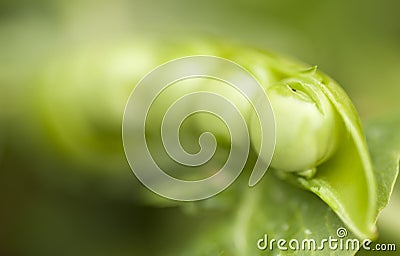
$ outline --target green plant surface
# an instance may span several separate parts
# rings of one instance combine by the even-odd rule
[[[376,187],[376,206],[370,217],[374,222],[378,216],[378,242],[396,243],[398,252],[383,252],[382,255],[398,255],[400,243],[400,182],[396,184],[390,196],[399,164],[400,54],[400,2],[395,0],[371,1],[328,1],[220,0],[189,1],[105,0],[56,1],[2,0],[0,4],[0,235],[0,255],[85,255],[108,256],[155,255],[284,255],[297,253],[288,251],[261,251],[256,248],[257,240],[267,233],[270,238],[319,238],[335,234],[337,227],[347,227],[334,211],[315,194],[300,188],[297,176],[293,184],[278,177],[282,173],[268,171],[259,185],[248,189],[250,168],[246,169],[234,185],[213,199],[197,203],[178,204],[148,191],[134,176],[125,160],[120,133],[124,105],[135,83],[149,71],[161,63],[186,54],[219,54],[201,44],[185,43],[187,38],[217,36],[224,41],[233,41],[294,56],[330,74],[345,90],[360,115],[373,165]],[[178,52],[162,56],[167,48],[156,50],[154,45],[171,39],[183,42]],[[248,68],[260,82],[267,84],[276,80],[269,69]],[[298,255],[350,255],[356,252],[322,251],[310,252],[300,251]],[[263,62],[259,58],[250,58],[255,68]],[[357,255],[381,255],[361,250]],[[356,238],[349,228],[348,238]],[[225,131],[213,126],[217,134]],[[141,43],[148,35],[151,39]],[[390,114],[395,115],[375,121]]]
[[[279,55],[247,47],[223,43],[217,40],[191,40],[184,43],[147,44],[143,41],[129,44],[129,40],[112,51],[103,53],[101,59],[96,53],[101,52],[101,48],[79,51],[65,58],[52,60],[45,73],[39,76],[39,83],[42,87],[34,101],[37,106],[35,116],[41,117],[45,126],[46,137],[74,161],[92,163],[100,169],[110,169],[120,163],[120,147],[115,139],[114,131],[119,129],[118,121],[122,115],[122,103],[132,85],[127,84],[127,79],[140,80],[140,72],[145,73],[144,69],[171,59],[189,55],[204,54],[214,55],[232,60],[241,65],[257,78],[270,98],[277,119],[277,149],[272,161],[272,166],[278,176],[318,195],[339,217],[352,232],[360,239],[377,237],[375,227],[377,207],[376,181],[358,114],[347,95],[337,83],[314,67]],[[200,132],[210,129],[217,132],[217,140],[225,142],[221,144],[223,149],[214,160],[223,162],[219,155],[226,155],[225,151],[229,149],[229,136],[224,125],[204,117],[196,118],[185,132],[186,140],[195,145]],[[165,106],[185,93],[187,89],[169,92],[162,98],[160,104],[154,104],[156,119],[149,118],[151,130],[147,139],[151,145],[155,140],[161,142],[157,131]],[[212,91],[228,97],[237,106],[239,106],[248,122],[252,114],[247,100],[232,93],[218,88],[218,84],[203,84],[199,81],[184,87]],[[128,72],[119,74],[119,90],[113,90],[115,83],[105,83],[102,88],[96,88],[99,78],[116,81],[114,70],[108,68],[109,63],[125,63],[129,60],[133,61],[127,62],[131,68],[142,67],[132,74]],[[253,135],[250,121],[251,140],[256,153],[260,135]],[[177,166],[168,166],[168,160],[165,165],[171,169],[173,174],[186,173]],[[71,86],[54,87],[57,79],[64,78],[62,83],[70,83]],[[167,158],[160,153],[160,144],[155,155],[162,160]],[[206,169],[215,169],[220,163],[205,165]],[[84,98],[71,105],[78,92],[80,97]],[[89,78],[85,73],[94,73],[93,78]],[[70,71],[66,76],[64,70]],[[287,155],[288,150],[294,154]],[[122,52],[131,54],[126,56]],[[159,200],[152,202],[158,204]],[[105,156],[99,159],[99,155]]]
[[[203,202],[203,206],[197,212],[200,216],[206,212],[215,212],[215,208],[207,210],[210,206],[217,205],[219,200],[227,201],[228,197],[237,197],[234,208],[230,210],[221,210],[218,217],[211,221],[203,228],[203,232],[194,235],[191,242],[187,244],[187,250],[179,255],[185,255],[189,252],[193,255],[355,255],[357,250],[332,250],[327,246],[322,250],[307,251],[301,250],[293,250],[281,251],[275,246],[273,250],[268,249],[264,251],[257,249],[257,241],[267,233],[269,239],[284,239],[288,241],[293,238],[300,240],[313,238],[317,242],[330,236],[337,238],[336,229],[346,226],[332,210],[329,206],[320,200],[316,195],[292,185],[280,179],[276,178],[273,172],[268,172],[260,184],[242,193],[238,191],[240,186],[246,185],[246,178],[241,178],[234,188],[229,189],[216,197]],[[366,134],[374,167],[373,174],[377,180],[378,207],[374,213],[375,219],[386,205],[390,197],[399,170],[400,148],[400,137],[397,131],[400,129],[400,121],[374,121],[366,124]],[[348,232],[343,241],[357,238],[354,233]]]

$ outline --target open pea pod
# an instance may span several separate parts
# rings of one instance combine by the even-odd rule
[[[273,109],[276,123],[276,142],[274,155],[270,166],[278,176],[316,194],[329,205],[355,235],[361,239],[368,238],[372,239],[376,237],[376,221],[377,201],[376,183],[370,158],[359,117],[350,99],[341,87],[332,79],[321,72],[316,68],[284,57],[280,55],[233,45],[217,44],[206,44],[201,49],[209,49],[201,54],[216,55],[233,61],[242,66],[255,76],[265,90]],[[205,86],[204,89],[223,94],[231,99],[235,105],[239,106],[250,126],[250,132],[251,142],[255,151],[259,153],[261,137],[256,114],[250,110],[250,106],[245,99],[238,97],[232,97],[229,91]],[[203,118],[197,118],[199,128],[218,125],[213,121]],[[228,134],[218,133],[217,137],[223,141]],[[188,53],[198,54],[198,52],[189,50]],[[257,181],[262,177],[250,177]],[[258,101],[256,97],[252,101]]]
[[[358,114],[349,98],[342,88],[332,79],[321,72],[317,68],[274,54],[249,48],[218,44],[212,47],[218,56],[232,60],[242,66],[255,76],[265,90],[273,109],[276,123],[276,144],[273,158],[270,166],[278,176],[318,195],[341,219],[355,235],[361,239],[367,238],[374,239],[376,235],[376,221],[377,201],[376,182],[370,157]],[[257,117],[254,111],[246,110],[244,99],[232,98],[233,102],[243,110],[245,117],[250,124],[250,132],[251,142],[255,151],[259,153],[261,140]],[[206,126],[214,122],[199,119],[198,127]],[[251,177],[258,180],[262,177]],[[256,96],[252,101],[258,101]]]
[[[270,84],[263,84],[272,106],[276,121],[276,146],[271,166],[276,172],[278,176],[313,192],[328,204],[358,238],[376,238],[375,215],[377,205],[376,190],[376,183],[368,150],[364,135],[358,115],[351,101],[342,88],[328,76],[318,71],[316,67],[308,68],[304,64],[300,64],[283,59],[265,55],[266,60],[270,62],[270,71],[275,77],[275,82]],[[260,136],[256,133],[252,135],[253,144],[257,145]]]
[[[338,139],[338,150],[326,162],[317,167],[317,172],[316,176],[310,179],[298,178],[298,181],[305,187],[315,193],[325,201],[353,231],[356,235],[362,238],[374,238],[376,235],[375,220],[376,202],[376,189],[375,178],[373,174],[372,165],[361,125],[357,113],[350,100],[342,89],[333,81],[329,78],[322,75],[323,79],[321,82],[316,82],[316,90],[321,90],[329,99],[332,103],[340,117],[345,129]]]

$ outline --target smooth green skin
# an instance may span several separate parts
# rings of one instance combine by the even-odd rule
[[[268,87],[266,92],[273,108],[276,125],[276,142],[274,155],[270,166],[276,169],[293,172],[298,172],[309,171],[327,160],[333,154],[337,147],[340,125],[337,125],[338,117],[336,112],[330,102],[324,94],[319,92],[313,94],[307,85],[293,79]],[[255,141],[259,140],[258,128],[252,135],[252,140]],[[251,126],[257,122],[257,116],[253,114]],[[258,147],[254,148],[259,152]]]

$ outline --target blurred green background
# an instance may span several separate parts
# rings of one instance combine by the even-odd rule
[[[158,198],[142,187],[132,173],[124,157],[121,138],[121,125],[123,109],[130,92],[140,77],[167,59],[159,58],[153,44],[162,45],[164,41],[211,37],[279,52],[318,66],[341,84],[354,102],[363,122],[400,113],[400,29],[399,2],[394,0],[372,1],[319,1],[315,0],[297,1],[209,1],[186,1],[70,0],[51,1],[1,0],[0,8],[0,255],[167,255],[203,226],[214,215],[194,217],[175,207],[161,207],[171,203]],[[381,240],[400,244],[400,224],[381,220],[380,225]],[[384,217],[393,220],[400,203],[400,188]]]

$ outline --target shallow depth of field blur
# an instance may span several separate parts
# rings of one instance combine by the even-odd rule
[[[91,0],[53,1],[1,0],[0,5],[0,255],[160,255],[178,247],[213,216],[196,219],[174,207],[163,207],[167,202],[156,197],[139,183],[132,173],[124,156],[121,138],[121,125],[123,110],[128,96],[138,79],[157,65],[157,50],[153,51],[152,44],[162,45],[161,41],[182,41],[192,38],[210,37],[283,53],[319,67],[342,85],[356,106],[363,122],[399,113],[400,107],[400,3],[394,0],[372,1],[294,1],[243,1],[187,1],[181,0],[165,1]],[[400,207],[400,188],[379,223],[381,241],[400,243],[400,222],[387,222],[384,218],[394,219],[392,213]]]

